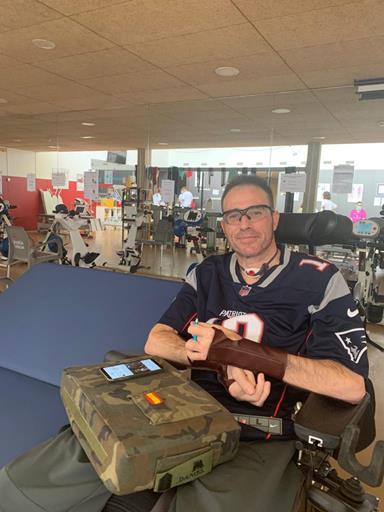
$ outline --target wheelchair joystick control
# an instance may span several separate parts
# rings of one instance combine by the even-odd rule
[[[355,477],[352,477],[347,480],[343,481],[340,487],[338,492],[342,498],[347,500],[347,502],[352,502],[352,504],[361,504],[364,500],[364,491],[361,484],[359,479]]]

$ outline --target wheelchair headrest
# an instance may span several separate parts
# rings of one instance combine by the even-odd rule
[[[276,241],[281,243],[302,244],[317,246],[321,245],[339,243],[345,243],[349,241],[353,238],[352,231],[352,221],[346,216],[336,214],[330,210],[317,213],[281,213],[279,223],[275,235]]]

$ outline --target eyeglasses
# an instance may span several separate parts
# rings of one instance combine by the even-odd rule
[[[230,225],[236,225],[240,223],[243,216],[246,216],[250,222],[257,222],[262,220],[266,218],[269,213],[273,213],[273,208],[268,205],[261,204],[263,205],[252,205],[247,208],[243,209],[233,209],[223,212],[223,218],[224,222]]]

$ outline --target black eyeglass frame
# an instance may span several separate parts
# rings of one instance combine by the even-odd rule
[[[228,210],[223,212],[222,213],[223,218],[226,223],[228,223],[226,219],[226,215],[236,212],[241,214],[238,222],[240,223],[243,216],[247,216],[248,219],[251,220],[247,213],[249,209],[256,208],[267,208],[271,213],[271,215],[275,211],[270,205],[264,204],[257,204],[255,205],[251,205],[248,207],[244,209],[236,209],[238,208]]]

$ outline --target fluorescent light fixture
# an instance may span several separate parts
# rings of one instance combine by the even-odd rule
[[[286,114],[291,112],[291,110],[287,108],[276,108],[272,110],[272,113],[277,114]]]
[[[158,145],[166,146],[169,144],[166,142],[158,142]]]
[[[315,140],[324,140],[325,138],[325,136],[313,136],[312,139]]]
[[[57,147],[58,146],[50,145],[49,145],[48,148],[53,149],[55,149],[56,151]]]
[[[95,126],[96,123],[92,122],[82,122],[81,124],[84,126],[86,126],[90,127]]]
[[[232,128],[231,127],[230,132],[235,133],[241,132],[241,129],[237,128]]]
[[[18,143],[19,143],[23,140],[19,139],[13,139],[13,142]]]
[[[384,99],[384,78],[377,78],[373,79],[355,80],[354,84],[356,88],[356,93],[360,95],[360,100],[380,99]]]
[[[35,46],[41,49],[50,50],[54,49],[56,46],[56,44],[52,41],[44,39],[42,39],[36,38],[38,39],[33,39],[32,42]]]
[[[228,77],[237,76],[240,72],[239,68],[224,66],[226,67],[219,67],[214,70],[217,75],[224,77]]]
[[[92,136],[83,136],[80,138],[85,139],[92,139],[96,137]]]

